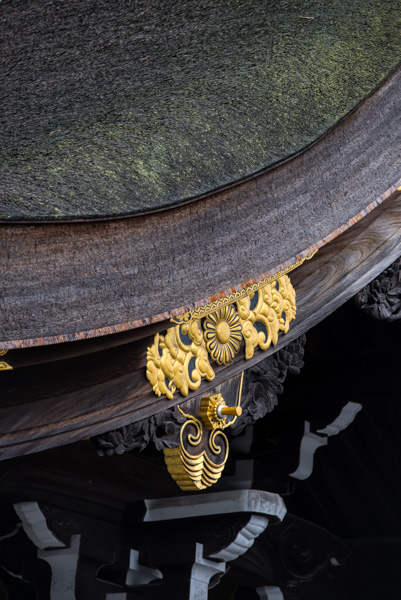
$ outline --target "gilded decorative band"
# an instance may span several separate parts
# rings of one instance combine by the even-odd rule
[[[203,378],[211,381],[216,377],[210,361],[220,365],[226,365],[232,361],[244,342],[245,358],[250,359],[258,346],[262,351],[277,343],[279,332],[286,333],[296,314],[295,291],[286,274],[253,293],[239,299],[234,304],[222,307],[202,318],[188,320],[170,328],[163,334],[156,333],[152,346],[147,349],[147,358],[146,375],[157,396],[164,394],[171,400],[176,390],[186,397],[190,391],[198,390]]]

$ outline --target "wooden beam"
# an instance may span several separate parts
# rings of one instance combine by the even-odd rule
[[[145,376],[145,361],[146,347],[151,343],[153,335],[122,346],[66,360],[8,371],[1,374],[2,383],[0,417],[0,455],[2,459],[65,444],[113,429],[160,412],[184,399],[177,393],[172,400],[156,398]],[[215,367],[216,377],[211,383],[204,382],[198,391],[189,394],[188,398],[205,394],[218,385],[259,361],[307,331],[339,307],[376,276],[401,254],[401,194],[396,194],[359,223],[320,250],[312,260],[307,262],[292,274],[292,281],[297,293],[297,317],[289,332],[280,338],[278,344],[265,352],[256,351],[252,359],[245,361],[240,350],[232,364]],[[18,351],[12,351],[6,356],[11,364]]]

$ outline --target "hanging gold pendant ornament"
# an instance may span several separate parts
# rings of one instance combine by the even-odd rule
[[[181,428],[180,437],[180,445],[173,449],[165,448],[164,456],[168,471],[179,487],[185,491],[203,490],[217,482],[223,471],[228,457],[229,445],[227,438],[223,430],[233,424],[242,413],[240,405],[243,377],[242,372],[237,406],[227,407],[221,393],[202,398],[199,417],[184,413],[178,408],[187,419]],[[228,416],[234,418],[227,420]]]
[[[165,334],[156,334],[152,345],[147,350],[147,358],[146,375],[156,395],[164,395],[171,400],[176,390],[184,396],[198,389],[203,379],[210,381],[214,379],[215,373],[211,365],[210,360],[219,365],[225,365],[231,362],[239,351],[243,340],[245,344],[245,358],[250,359],[258,347],[265,351],[271,344],[276,345],[280,331],[284,333],[288,331],[290,323],[296,317],[295,291],[287,275],[283,275],[246,296],[241,297],[230,305],[222,307],[212,312],[207,313],[207,307],[201,307],[206,316],[202,318],[185,318],[184,314],[182,322],[168,329]]]
[[[209,448],[203,450],[200,454],[194,455],[185,449],[185,445],[189,444],[195,448],[204,442],[202,425],[198,419],[192,416],[184,425],[181,431],[180,446],[173,449],[164,449],[164,456],[168,471],[179,487],[184,491],[188,491],[203,490],[217,482],[223,472],[228,456],[228,442],[227,438],[223,432],[219,430],[215,430],[208,438]],[[208,453],[212,454],[213,458],[208,457]]]

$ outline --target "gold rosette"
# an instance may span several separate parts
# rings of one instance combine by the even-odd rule
[[[239,350],[242,338],[241,332],[242,328],[239,316],[233,306],[227,306],[211,314],[206,317],[203,324],[204,330],[204,337],[208,353],[212,360],[220,365],[224,365],[232,361],[235,355]]]

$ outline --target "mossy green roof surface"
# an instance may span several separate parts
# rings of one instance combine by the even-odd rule
[[[1,52],[1,160],[0,221],[93,219],[129,215],[175,205],[233,183],[269,167],[303,149],[326,132],[376,88],[401,60],[401,1],[360,0],[283,0],[279,1],[165,0],[158,1],[100,0],[3,0],[0,4],[0,24],[3,40]]]

